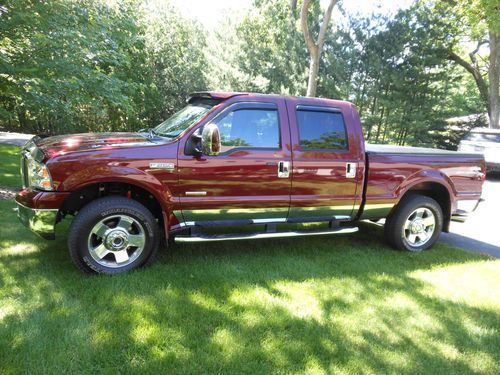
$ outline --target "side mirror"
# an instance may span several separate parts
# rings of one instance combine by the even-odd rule
[[[202,148],[203,154],[211,156],[215,156],[219,154],[221,147],[220,138],[220,134],[217,125],[211,123],[204,126],[202,134]]]

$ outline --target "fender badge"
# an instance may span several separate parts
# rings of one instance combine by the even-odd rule
[[[150,163],[149,165],[150,169],[159,169],[170,170],[174,170],[175,168],[175,164],[173,163]]]

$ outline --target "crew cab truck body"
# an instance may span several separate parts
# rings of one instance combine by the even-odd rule
[[[482,155],[436,150],[387,146],[365,146],[359,115],[353,104],[336,100],[241,93],[205,92],[191,95],[185,108],[155,128],[135,133],[97,133],[32,139],[23,149],[21,162],[24,188],[16,197],[19,219],[45,239],[55,238],[55,224],[67,215],[74,215],[68,238],[70,255],[80,270],[104,273],[121,272],[150,263],[162,239],[189,242],[345,233],[356,231],[356,221],[386,219],[385,232],[388,242],[395,248],[417,251],[431,247],[442,230],[447,231],[452,215],[463,214],[462,205],[473,208],[479,202],[485,174],[485,164]],[[205,228],[244,225],[266,229],[256,232],[207,234]],[[287,224],[321,222],[329,224],[320,229],[306,231],[286,230]]]

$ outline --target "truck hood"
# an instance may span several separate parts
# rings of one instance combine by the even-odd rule
[[[121,148],[150,146],[155,144],[148,138],[138,133],[85,133],[80,134],[56,136],[45,138],[36,137],[32,140],[40,150],[49,158],[60,155],[64,155],[69,153],[93,150],[99,150]]]

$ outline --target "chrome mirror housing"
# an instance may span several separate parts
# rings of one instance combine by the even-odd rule
[[[220,139],[220,135],[218,127],[214,123],[210,123],[205,125],[202,132],[202,150],[203,154],[210,156],[215,156],[219,154],[221,147]]]

